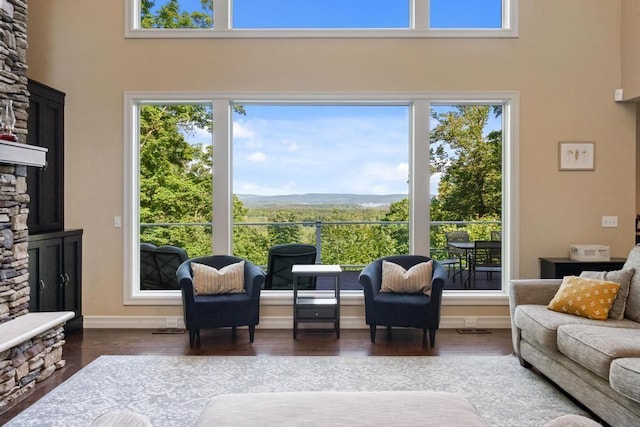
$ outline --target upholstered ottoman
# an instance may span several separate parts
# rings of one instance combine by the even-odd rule
[[[489,426],[473,405],[464,397],[458,394],[443,392],[419,391],[357,392],[318,391],[320,392],[292,392],[219,395],[211,399],[206,405],[197,421],[195,426],[269,426],[278,427],[290,425],[303,426],[364,426],[383,425],[406,426],[447,426],[458,427]]]

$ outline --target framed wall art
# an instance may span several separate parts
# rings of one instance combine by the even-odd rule
[[[595,142],[559,142],[559,171],[593,171],[595,168]]]

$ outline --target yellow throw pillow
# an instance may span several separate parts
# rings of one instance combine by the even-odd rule
[[[244,293],[244,261],[231,264],[219,269],[206,265],[192,262],[191,266],[193,277],[194,290],[196,294],[215,294],[238,293]]]
[[[419,263],[415,265],[408,270],[397,264],[383,260],[382,265],[382,277],[381,292],[410,293],[423,293],[427,295],[431,295],[433,261]]]
[[[556,294],[549,304],[547,308],[553,311],[577,315],[591,319],[606,320],[620,288],[620,284],[604,280],[590,279],[574,276],[566,276]]]

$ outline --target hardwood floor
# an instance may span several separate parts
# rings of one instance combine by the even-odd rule
[[[375,345],[371,343],[368,329],[342,330],[338,340],[332,331],[298,330],[298,340],[293,340],[291,330],[256,330],[254,343],[249,343],[247,328],[238,330],[236,338],[232,339],[231,329],[203,330],[201,334],[201,348],[189,349],[187,333],[171,334],[139,329],[115,330],[88,329],[67,335],[63,357],[67,363],[65,367],[55,372],[51,377],[37,385],[32,393],[0,415],[0,425],[11,419],[65,380],[101,355],[135,355],[150,354],[173,355],[207,355],[264,356],[350,356],[354,357],[377,356],[403,356],[492,355],[506,355],[512,353],[511,334],[508,329],[490,330],[488,334],[460,334],[454,329],[440,329],[436,336],[436,344],[433,349],[422,346],[421,331],[413,329],[393,329],[390,342],[384,329],[379,329]]]

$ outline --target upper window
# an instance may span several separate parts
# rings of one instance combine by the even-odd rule
[[[339,28],[343,29],[366,28],[410,28],[410,0],[390,0],[378,1],[373,8],[370,0],[233,0],[232,20],[233,28],[308,29],[330,29]]]
[[[503,28],[503,0],[430,0],[429,18],[429,27],[435,29],[499,29]]]
[[[167,38],[228,37],[443,37],[517,37],[517,10],[518,0],[379,0],[373,6],[369,0],[133,0],[127,0],[127,14],[126,37],[163,37]]]

